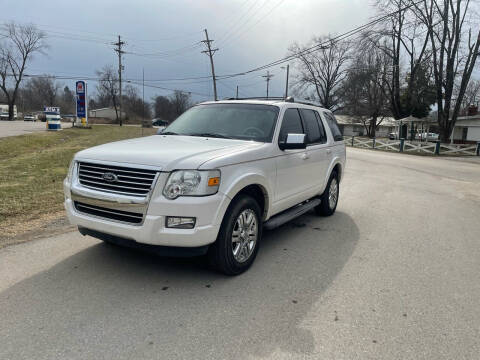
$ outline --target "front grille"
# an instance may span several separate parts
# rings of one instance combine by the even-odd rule
[[[92,188],[105,191],[129,195],[141,196],[145,196],[149,193],[155,178],[157,171],[153,170],[98,164],[81,162],[77,165],[79,166],[78,175],[80,184]]]
[[[74,204],[77,211],[90,215],[96,216],[108,219],[130,223],[135,224],[140,224],[143,219],[143,214],[112,209],[96,206],[75,201]]]

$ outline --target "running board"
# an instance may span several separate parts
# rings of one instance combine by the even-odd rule
[[[274,216],[264,223],[263,228],[267,230],[270,230],[280,226],[304,214],[320,204],[321,200],[319,198],[315,198],[295,206],[279,214]]]

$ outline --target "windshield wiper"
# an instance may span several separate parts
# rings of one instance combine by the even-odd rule
[[[191,133],[193,134],[189,134],[189,136],[207,137],[217,138],[232,139],[234,138],[221,134],[215,133]]]
[[[180,134],[170,131],[166,131],[168,132],[162,132],[158,134],[160,135],[180,135]]]

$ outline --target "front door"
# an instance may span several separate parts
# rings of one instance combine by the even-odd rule
[[[304,200],[302,196],[309,187],[311,182],[310,178],[311,174],[309,158],[306,149],[302,150],[287,150],[281,151],[280,155],[276,157],[276,164],[277,172],[275,198],[274,206],[276,211],[281,211],[290,207]],[[290,133],[301,134],[305,133],[298,109],[294,108],[290,108],[285,111],[280,129],[279,139],[285,139],[286,135]]]

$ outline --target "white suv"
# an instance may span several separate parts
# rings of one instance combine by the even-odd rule
[[[197,255],[206,254],[217,269],[227,274],[238,274],[249,268],[257,254],[263,230],[276,227],[312,209],[321,215],[332,215],[336,209],[339,193],[339,185],[345,166],[345,145],[334,116],[331,112],[311,104],[295,102],[290,98],[283,100],[232,100],[202,103],[191,108],[157,135],[105,144],[81,151],[75,155],[64,183],[66,210],[71,223],[78,226],[80,232],[106,241],[128,246],[152,248],[165,254]]]

